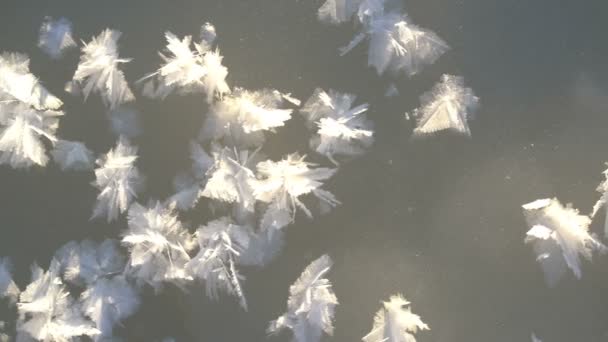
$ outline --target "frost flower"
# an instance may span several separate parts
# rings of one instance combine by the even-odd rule
[[[525,243],[532,243],[537,256],[536,260],[541,264],[547,284],[551,287],[555,286],[569,268],[579,280],[582,276],[581,257],[591,261],[593,251],[607,252],[606,248],[588,232],[590,222],[589,217],[580,215],[576,209],[565,207],[556,199],[540,199],[522,206],[527,223],[530,229],[526,234]]]
[[[296,207],[302,209],[307,216],[312,217],[312,213],[299,198],[303,195],[311,193],[326,205],[332,207],[340,203],[332,193],[321,188],[324,181],[330,178],[335,173],[337,169],[321,168],[311,168],[316,165],[305,162],[304,158],[296,154],[290,154],[280,161],[276,162],[268,160],[257,164],[257,170],[261,178],[254,184],[254,195],[256,199],[269,204],[261,220],[262,229],[270,228],[279,229],[293,222],[295,215]]]
[[[388,302],[383,302],[383,307],[376,314],[374,318],[373,328],[366,336],[361,339],[365,342],[416,342],[414,335],[419,330],[429,330],[428,325],[423,322],[419,316],[411,312],[410,303],[400,294],[395,296],[391,296]]]
[[[237,87],[231,94],[226,96],[220,101],[216,102],[212,105],[201,130],[200,139],[204,141],[221,141],[230,146],[236,146],[240,148],[258,147],[265,142],[264,131],[271,131],[284,125],[291,117],[292,110],[279,108],[286,100],[282,94],[276,91],[266,89],[258,91],[248,91]]]
[[[468,126],[468,122],[473,116],[478,106],[479,100],[474,94],[472,89],[465,87],[463,77],[448,75],[443,75],[440,82],[433,87],[430,91],[425,93],[420,97],[421,107],[415,110],[413,114],[417,121],[417,126],[414,130],[414,136],[417,137],[435,133],[444,130],[450,130],[468,136],[471,134]]]
[[[120,64],[130,62],[130,59],[120,58],[118,54],[118,47],[117,42],[121,35],[121,32],[114,30],[106,29],[83,46],[79,65],[73,77],[73,81],[79,84],[86,99],[92,91],[98,92],[101,96],[105,104],[112,110],[123,103],[132,101],[135,99],[122,71],[118,68]]]
[[[135,203],[130,209],[128,216],[128,229],[123,233],[122,244],[129,249],[130,257],[127,266],[127,273],[134,278],[139,285],[148,284],[156,290],[160,290],[165,282],[170,282],[179,286],[192,279],[186,271],[185,266],[190,259],[187,251],[192,250],[193,244],[191,236],[178,219],[172,207],[166,207],[157,202],[155,205],[147,208]]]
[[[95,171],[96,180],[93,184],[100,192],[97,198],[97,203],[94,209],[93,217],[98,217],[105,216],[109,222],[116,219],[120,213],[125,212],[137,194],[138,189],[142,186],[142,178],[135,164],[137,157],[137,148],[131,145],[126,138],[120,137],[115,148],[111,150],[104,156],[100,158],[96,161],[98,167]]]
[[[373,142],[373,136],[372,123],[366,117],[365,113],[369,105],[364,104],[351,108],[356,98],[353,94],[344,94],[331,90],[327,93],[321,89],[317,89],[301,110],[302,114],[308,119],[309,123],[315,119],[318,127],[317,134],[311,138],[310,145],[317,153],[325,156],[335,163],[334,155],[353,156],[361,155]]]
[[[217,299],[220,290],[237,297],[242,307],[247,311],[247,303],[241,285],[242,276],[239,275],[235,265],[240,255],[248,246],[252,232],[252,227],[235,225],[229,217],[224,217],[217,220],[212,221],[197,230],[196,235],[199,245],[199,252],[187,264],[188,272],[195,277],[205,281],[207,296],[213,299]]]
[[[267,330],[270,333],[276,333],[281,330],[286,328],[292,330],[293,334],[293,341],[298,342],[315,342],[320,341],[323,332],[329,335],[333,335],[333,320],[335,309],[338,301],[333,291],[332,286],[330,281],[324,277],[329,271],[333,263],[329,256],[323,255],[306,267],[300,276],[290,288],[290,295],[287,304],[287,310],[282,316],[271,322]]]
[[[443,54],[449,49],[448,45],[434,33],[412,24],[405,14],[391,13],[372,16],[368,21],[364,23],[362,31],[346,46],[340,49],[340,54],[344,55],[365,40],[369,40],[368,55],[368,65],[374,67],[379,76],[390,70],[393,74],[404,73],[408,76],[412,76],[418,73],[427,65],[431,65]]]

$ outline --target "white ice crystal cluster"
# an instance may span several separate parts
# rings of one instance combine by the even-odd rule
[[[245,148],[258,147],[263,145],[265,141],[265,132],[273,132],[278,128],[284,126],[286,121],[290,119],[293,109],[281,108],[290,103],[279,91],[267,89],[251,91],[236,87],[233,92],[211,106],[199,136],[202,142],[215,141],[230,146]]]
[[[297,154],[291,154],[277,162],[269,160],[257,164],[258,180],[254,186],[254,195],[256,199],[266,204],[266,209],[261,219],[260,226],[264,229],[280,229],[294,221],[297,207],[309,217],[312,217],[312,213],[299,198],[304,195],[311,194],[319,200],[322,206],[333,207],[340,203],[332,193],[322,188],[323,182],[333,176],[337,170],[328,168],[320,167],[305,161],[304,157]]]
[[[440,82],[435,85],[430,91],[425,93],[420,97],[421,107],[417,109],[412,113],[417,121],[417,126],[413,131],[414,137],[430,135],[443,130],[450,130],[463,135],[470,137],[471,133],[467,122],[472,119],[479,104],[479,100],[474,94],[472,89],[465,87],[463,78],[451,75],[443,75]]]
[[[223,58],[220,54],[219,49],[212,50],[216,39],[215,27],[207,22],[201,29],[201,40],[193,43],[192,36],[186,36],[180,39],[171,32],[166,32],[165,37],[167,41],[166,53],[158,53],[164,63],[157,71],[146,76],[138,82],[143,84],[142,92],[144,96],[163,99],[173,92],[182,94],[203,92],[207,94],[207,102],[211,103],[216,96],[221,98],[225,94],[229,93],[230,89],[225,80],[228,74],[228,70],[222,63]]]
[[[31,269],[32,275],[31,282],[20,295],[17,307],[19,317],[17,323],[17,341],[28,341],[32,339],[40,341],[70,341],[75,338],[85,336],[95,339],[100,333],[92,321],[86,318],[78,301],[72,297],[60,277],[60,266],[57,260],[53,259],[49,267],[48,271],[44,272],[38,265],[34,264]]]
[[[93,184],[100,192],[97,198],[97,202],[93,212],[93,217],[106,217],[107,221],[112,221],[118,218],[118,215],[126,211],[132,202],[137,196],[138,191],[142,185],[143,179],[135,163],[137,159],[137,148],[131,145],[126,138],[120,137],[115,147],[96,161],[98,168],[94,169],[96,179]]]
[[[340,48],[340,54],[345,55],[365,40],[369,41],[368,50],[368,66],[375,68],[379,75],[389,72],[395,75],[404,74],[408,76],[412,76],[418,73],[426,66],[432,64],[449,49],[448,44],[431,31],[424,29],[412,23],[407,14],[398,12],[394,10],[385,10],[386,0],[328,0],[318,9],[318,16],[321,21],[332,24],[340,24],[355,18],[356,24],[360,26],[360,32],[344,47]]]
[[[14,303],[18,297],[20,291],[15,283],[12,278],[12,263],[8,257],[0,257],[0,298],[7,298],[10,302]]]
[[[569,207],[565,207],[556,199],[547,198],[534,201],[522,206],[526,221],[530,229],[526,234],[525,243],[532,243],[537,256],[536,260],[540,263],[548,286],[554,287],[569,269],[570,269],[579,280],[582,276],[581,257],[590,261],[594,252],[607,253],[608,249],[589,232],[590,218],[579,214],[578,210]]]
[[[358,156],[364,153],[373,143],[373,127],[372,122],[368,120],[365,113],[369,108],[368,104],[363,104],[353,107],[356,98],[354,94],[342,93],[331,90],[327,92],[322,89],[318,88],[300,110],[307,120],[309,125],[313,124],[317,126],[316,135],[312,137],[310,142],[311,148],[320,154],[325,156],[334,163],[338,164],[333,156]]]
[[[221,202],[231,204],[234,208],[235,213],[240,217],[254,212],[256,200],[253,191],[254,182],[256,180],[254,172],[250,169],[251,161],[251,157],[255,157],[255,150],[252,154],[247,150],[238,151],[227,148],[223,148],[213,154],[214,163],[207,171],[207,181],[200,195]]]
[[[220,291],[236,296],[239,300],[241,306],[247,311],[247,302],[241,284],[242,277],[238,272],[236,265],[242,252],[247,249],[253,230],[250,226],[236,224],[227,216],[213,221],[197,230],[195,234],[198,241],[199,251],[186,265],[189,272],[195,277],[205,281],[206,293],[210,298],[217,299]]]
[[[54,143],[58,140],[56,136],[60,117],[64,114],[60,109],[63,105],[62,101],[50,93],[29,70],[29,58],[25,55],[17,53],[2,53],[0,57],[0,164],[7,164],[14,168],[28,168],[34,165],[45,166],[49,160],[46,150],[46,145]]]
[[[78,87],[84,95],[85,99],[94,91],[98,93],[108,108],[112,110],[124,103],[133,101],[135,98],[125,78],[123,71],[119,69],[120,65],[130,62],[132,60],[119,57],[118,46],[118,41],[122,34],[120,31],[106,29],[88,43],[83,46],[80,61],[73,77],[73,85]]]
[[[324,254],[306,267],[300,276],[290,288],[286,312],[278,318],[270,323],[267,332],[277,334],[280,330],[287,329],[292,330],[294,342],[315,342],[320,341],[323,334],[332,335],[334,330],[333,322],[335,307],[339,302],[333,291],[331,282],[325,277],[333,265],[331,258]]]
[[[389,301],[383,303],[383,307],[375,314],[372,330],[361,339],[365,342],[416,342],[415,335],[419,330],[429,330],[428,325],[423,322],[419,316],[411,312],[410,304],[401,294],[390,297]]]
[[[194,241],[188,231],[177,218],[174,208],[157,202],[147,207],[137,204],[132,205],[128,213],[128,229],[123,232],[122,243],[129,251],[126,273],[135,279],[138,285],[148,284],[157,291],[161,290],[165,283],[171,283],[181,287],[193,279],[186,269],[186,265],[190,259],[188,252],[194,248]]]
[[[117,241],[108,239],[101,242],[97,242],[92,240],[84,240],[80,242],[75,241],[71,241],[62,246],[55,254],[55,259],[59,262],[61,275],[65,281],[73,285],[80,286],[87,286],[93,284],[98,280],[102,278],[110,278],[116,275],[122,274],[125,267],[125,258],[120,251]]]
[[[126,260],[116,240],[107,239],[100,242],[89,240],[84,240],[80,242],[72,241],[67,243],[56,252],[55,258],[59,263],[59,271],[63,276],[64,282],[83,289],[80,298],[80,302],[82,313],[91,320],[99,331],[96,340],[112,339],[114,327],[121,321],[135,313],[140,304],[139,290],[125,277],[124,272]]]

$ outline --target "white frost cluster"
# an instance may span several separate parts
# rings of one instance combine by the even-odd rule
[[[408,76],[412,76],[418,73],[426,66],[432,64],[449,49],[448,45],[432,31],[423,29],[412,23],[406,14],[401,14],[393,12],[385,13],[375,11],[362,22],[362,29],[347,46],[340,49],[340,55],[345,55],[365,40],[369,40],[368,55],[368,66],[374,67],[380,76],[388,71],[394,74],[403,73]]]
[[[7,298],[11,302],[15,302],[20,292],[20,291],[15,283],[12,278],[12,263],[8,257],[0,257],[0,298]]]
[[[70,241],[60,248],[55,254],[55,259],[60,263],[60,271],[65,281],[73,285],[80,286],[87,286],[94,283],[99,279],[111,277],[122,273],[125,266],[125,258],[120,251],[116,240],[107,239],[99,243],[91,240],[84,240],[80,242]]]
[[[64,281],[83,290],[80,296],[80,303],[83,314],[91,319],[95,324],[100,333],[96,340],[104,340],[111,339],[114,326],[119,322],[132,314],[138,309],[140,303],[139,292],[127,280],[123,274],[126,262],[125,258],[119,249],[118,241],[107,239],[99,243],[91,240],[84,240],[80,242],[72,241],[68,242],[56,252],[55,257],[59,264],[58,272],[63,275]]]
[[[100,278],[93,284],[86,289],[81,295],[81,301],[84,314],[92,320],[95,324],[100,333],[99,341],[112,340],[113,330],[118,323],[136,312],[140,305],[140,299],[138,291],[129,283],[123,275],[117,275],[110,278]]]
[[[0,164],[7,164],[14,168],[28,168],[33,165],[45,166],[49,159],[46,152],[45,141],[52,143],[57,142],[56,133],[59,122],[59,117],[64,114],[59,109],[63,102],[48,92],[48,91],[29,70],[29,59],[26,55],[15,53],[5,53],[0,55]]]
[[[300,276],[290,288],[290,294],[287,304],[287,311],[281,316],[270,323],[267,332],[276,333],[285,328],[290,329],[293,333],[293,342],[320,342],[323,332],[329,335],[333,335],[333,320],[335,308],[338,301],[333,291],[331,283],[328,279],[324,278],[332,266],[332,261],[329,256],[323,255],[307,266]]]
[[[186,266],[188,271],[195,277],[205,281],[207,296],[213,299],[218,299],[220,290],[237,297],[242,307],[247,311],[247,302],[241,286],[241,276],[235,266],[241,253],[247,249],[253,231],[251,227],[238,225],[233,222],[228,216],[212,221],[197,230],[196,235],[199,246],[198,254],[189,261]]]
[[[64,171],[69,170],[81,171],[82,170],[92,170],[95,159],[92,151],[87,148],[84,143],[76,141],[58,140],[56,143],[54,148],[51,152],[54,161],[59,165],[60,169]]]
[[[249,91],[237,87],[232,93],[212,105],[204,123],[199,137],[203,141],[217,141],[229,146],[237,146],[244,148],[261,146],[265,142],[264,131],[272,131],[279,127],[284,126],[285,122],[291,118],[292,110],[279,108],[286,100],[284,96],[277,91],[266,89],[255,91]]]
[[[136,203],[131,206],[128,215],[128,229],[123,233],[122,244],[129,249],[130,257],[127,266],[127,273],[134,278],[139,285],[148,284],[158,291],[167,282],[173,283],[180,286],[193,278],[185,271],[185,265],[191,259],[188,253],[193,247],[194,243],[191,236],[178,219],[173,207],[167,207],[158,203],[147,208]]]
[[[52,110],[47,110],[41,111],[21,104],[4,106],[1,110],[5,111],[1,122],[2,126],[0,133],[0,164],[7,164],[14,168],[28,168],[33,165],[45,166],[49,160],[44,142],[46,140],[52,143],[57,142],[56,133],[59,122],[59,117],[63,115],[63,112]]]
[[[44,20],[40,28],[38,46],[49,56],[54,59],[58,59],[62,57],[65,51],[65,50],[76,47],[76,43],[72,36],[72,24],[70,21],[63,17],[56,20],[47,16]]]
[[[228,148],[224,148],[214,154],[214,163],[207,172],[208,179],[201,195],[221,202],[232,203],[247,211],[254,212],[255,198],[253,192],[253,184],[255,181],[255,175],[252,170],[248,167],[249,163],[250,155],[249,151],[245,150],[235,153],[235,151]]]
[[[106,29],[82,47],[82,53],[79,64],[73,78],[73,82],[79,86],[86,99],[92,91],[98,92],[106,105],[111,111],[121,104],[132,101],[135,99],[133,94],[127,83],[123,72],[119,69],[119,65],[130,62],[130,59],[119,58],[117,42],[121,35],[120,31]]]
[[[96,180],[93,184],[100,192],[97,198],[97,203],[94,209],[93,217],[98,217],[105,216],[109,222],[116,219],[120,213],[125,212],[133,200],[137,196],[137,192],[142,184],[142,178],[135,164],[137,157],[137,148],[131,145],[126,138],[120,137],[115,148],[111,150],[105,155],[96,161],[98,167],[95,171]]]
[[[420,96],[421,107],[415,110],[413,114],[417,121],[417,126],[414,130],[414,136],[418,137],[431,134],[445,130],[450,130],[467,136],[471,135],[467,121],[472,119],[479,103],[478,97],[476,97],[471,89],[464,86],[464,81],[462,77],[447,75],[443,75],[440,82],[433,87],[433,89]]]
[[[291,154],[277,162],[269,160],[256,164],[259,178],[254,187],[254,195],[256,199],[267,204],[267,208],[260,222],[262,229],[280,229],[293,222],[295,217],[296,208],[300,208],[308,217],[312,217],[312,213],[299,198],[304,195],[312,194],[325,205],[333,207],[340,203],[333,194],[326,190],[322,189],[323,182],[335,174],[336,169],[319,167],[313,168],[315,165],[307,162],[297,154]]]
[[[19,317],[17,324],[17,341],[28,341],[32,339],[40,341],[70,341],[74,338],[82,336],[96,337],[100,332],[91,321],[83,316],[79,303],[72,298],[59,276],[59,265],[56,260],[52,260],[48,271],[44,272],[38,265],[32,265],[32,281],[21,294],[17,306]]]
[[[375,314],[372,330],[361,339],[365,342],[416,342],[414,335],[420,330],[429,330],[428,325],[423,322],[419,316],[411,312],[410,303],[400,294],[395,296],[391,296],[388,302],[383,302],[383,307]]]
[[[50,93],[29,70],[29,65],[30,61],[27,55],[16,53],[2,53],[0,56],[0,105],[19,103],[33,108],[40,111],[49,110],[57,110],[63,105],[62,101]]]
[[[362,104],[352,108],[356,98],[354,94],[340,93],[330,89],[328,93],[318,87],[311,97],[304,105],[300,112],[307,118],[309,125],[314,122],[318,127],[317,134],[311,138],[310,145],[316,152],[329,158],[333,163],[337,164],[334,158],[335,155],[350,156],[357,156],[362,154],[373,144],[373,123],[367,119],[365,113],[368,109],[368,104]]]
[[[576,209],[565,207],[556,199],[540,199],[522,206],[526,221],[530,229],[526,234],[525,243],[533,243],[534,250],[537,256],[537,261],[541,264],[547,284],[551,287],[555,286],[569,268],[579,280],[582,276],[581,257],[591,261],[593,251],[606,252],[606,247],[588,232],[591,221],[588,216],[580,215]]]
[[[216,95],[220,97],[231,91],[225,80],[229,70],[221,63],[223,58],[217,49],[213,52],[212,47],[215,37],[215,28],[207,22],[201,30],[201,43],[192,42],[192,36],[186,36],[181,40],[169,31],[165,33],[168,54],[159,53],[164,63],[159,70],[144,77],[140,81],[145,81],[142,92],[144,96],[163,99],[176,90],[179,94],[206,92],[209,104]]]

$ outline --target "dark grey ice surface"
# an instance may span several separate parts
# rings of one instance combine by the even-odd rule
[[[577,281],[570,275],[554,290],[547,289],[530,247],[523,244],[526,227],[519,205],[539,198],[556,196],[588,213],[599,194],[594,193],[608,158],[608,26],[606,1],[512,0],[408,0],[405,7],[415,23],[438,32],[453,49],[413,79],[396,79],[401,96],[389,100],[382,96],[390,80],[367,69],[364,49],[359,48],[346,57],[338,57],[337,48],[349,42],[355,30],[350,23],[337,28],[319,24],[314,16],[321,0],[126,0],[122,1],[62,0],[0,0],[0,50],[29,53],[32,70],[51,91],[65,100],[66,117],[61,121],[60,136],[84,141],[99,154],[114,145],[99,97],[93,96],[85,103],[62,92],[63,84],[72,77],[79,55],[75,50],[59,61],[52,61],[36,47],[38,29],[45,15],[65,16],[73,22],[76,39],[87,41],[106,27],[121,30],[120,54],[135,59],[124,67],[130,83],[158,67],[166,29],[180,35],[197,34],[203,21],[215,23],[230,84],[255,89],[270,86],[306,99],[316,86],[354,93],[371,104],[370,117],[376,122],[377,142],[367,156],[345,164],[328,186],[344,204],[331,214],[311,220],[298,216],[297,224],[288,228],[286,248],[277,260],[262,270],[247,270],[245,288],[251,311],[243,313],[229,297],[215,303],[207,301],[202,287],[194,287],[188,295],[170,287],[159,297],[147,292],[143,308],[118,331],[129,341],[154,341],[169,335],[180,341],[288,341],[288,335],[267,338],[264,332],[267,322],[284,312],[289,286],[311,260],[327,252],[336,261],[330,276],[341,304],[336,308],[335,335],[326,341],[356,342],[371,329],[373,315],[391,294],[403,293],[432,330],[417,335],[420,342],[500,342],[529,341],[533,331],[546,342],[608,341],[608,257],[597,258],[593,264],[585,263],[583,280]],[[29,277],[29,265],[36,260],[46,267],[54,250],[71,239],[116,237],[126,224],[124,219],[111,225],[89,219],[96,195],[91,174],[63,173],[53,166],[16,172],[4,166],[0,170],[0,254],[14,258],[17,282],[24,287]],[[196,133],[206,109],[203,97],[173,95],[163,102],[140,99],[135,106],[143,113],[144,135],[136,141],[140,148],[139,166],[147,178],[147,190],[141,202],[168,196],[173,175],[188,167],[187,143]],[[418,96],[438,81],[442,73],[460,74],[481,99],[481,108],[471,126],[472,140],[444,134],[424,141],[409,141],[412,125],[402,114],[418,106]],[[308,134],[299,117],[270,139],[265,149],[273,159],[296,150],[306,154]],[[195,226],[211,218],[204,205],[183,218]],[[598,233],[602,230],[603,214],[591,228]]]

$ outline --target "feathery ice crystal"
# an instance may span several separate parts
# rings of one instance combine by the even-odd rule
[[[58,127],[59,119],[63,114],[59,109],[63,103],[44,88],[29,70],[29,59],[26,55],[15,53],[5,53],[0,55],[0,164],[8,164],[15,168],[27,168],[33,165],[46,166],[48,158],[42,137],[54,144],[57,140],[55,136]]]
[[[369,40],[368,55],[368,65],[374,67],[380,76],[388,70],[395,74],[403,72],[409,77],[420,72],[424,66],[433,64],[437,59],[449,49],[447,44],[431,31],[425,30],[411,23],[405,14],[390,13],[373,16],[363,23],[363,29],[348,45],[340,49],[340,54],[345,55],[362,42],[367,39]]]
[[[135,197],[143,182],[140,174],[135,164],[137,157],[137,148],[131,145],[126,138],[120,137],[115,148],[111,150],[104,156],[96,161],[98,167],[95,171],[96,180],[93,184],[100,192],[97,198],[97,203],[94,209],[93,217],[97,217],[106,216],[108,221],[112,221],[116,219],[120,213],[125,212]]]
[[[168,56],[159,52],[160,57],[163,59],[164,63],[157,71],[144,77],[141,81],[147,80],[143,87],[143,95],[152,98],[159,98],[163,99],[176,89],[182,93],[196,92],[202,90],[202,79],[206,73],[206,69],[203,64],[202,55],[207,51],[203,46],[195,42],[194,45],[195,51],[191,50],[192,40],[192,36],[186,36],[181,40],[171,32],[166,32],[165,37],[167,41],[167,46]]]
[[[202,141],[223,141],[226,145],[244,148],[261,146],[265,142],[264,131],[273,131],[278,127],[284,126],[284,122],[290,119],[292,110],[279,108],[286,100],[284,96],[277,91],[266,89],[255,91],[248,91],[237,87],[231,94],[226,96],[220,101],[215,102],[211,107],[199,136]]]
[[[235,156],[235,151],[228,148],[224,148],[218,152],[214,153],[214,163],[208,171],[208,180],[201,194],[203,196],[220,201],[234,204],[250,212],[254,211],[255,199],[253,193],[252,182],[255,182],[255,176],[252,170],[248,168],[250,156],[248,150],[240,151]]]
[[[21,103],[16,105],[8,104],[10,105],[0,106],[0,111],[4,112],[2,116],[2,127],[0,133],[0,164],[8,164],[15,168],[27,168],[33,165],[45,166],[48,162],[48,158],[42,137],[54,144],[57,140],[55,134],[57,130],[59,121],[59,117],[63,115],[63,112],[52,110],[38,110]]]
[[[148,284],[156,290],[160,290],[165,282],[170,282],[179,286],[193,279],[185,270],[185,265],[191,259],[188,253],[193,247],[194,243],[191,236],[178,219],[172,206],[165,206],[158,203],[148,208],[136,203],[131,206],[128,215],[128,229],[123,233],[122,244],[128,248],[130,253],[130,258],[127,265],[127,273],[134,278],[139,285]]]
[[[416,342],[414,335],[419,330],[429,330],[429,327],[423,322],[419,316],[411,312],[410,303],[400,294],[395,296],[391,296],[388,302],[383,302],[383,307],[376,314],[374,318],[373,329],[361,339],[365,342]]]
[[[82,53],[78,67],[73,77],[73,81],[80,86],[86,99],[90,94],[94,90],[100,94],[105,104],[112,110],[121,104],[132,101],[135,99],[133,94],[127,83],[124,74],[118,67],[121,64],[130,62],[130,59],[119,58],[117,42],[121,35],[120,31],[106,29],[82,47]]]
[[[2,53],[0,56],[0,104],[13,103],[21,103],[40,111],[47,110],[58,110],[63,104],[61,100],[51,94],[38,80],[29,70],[29,65],[30,61],[27,55],[16,53]]]
[[[12,263],[8,257],[0,257],[0,298],[8,298],[10,302],[16,301],[20,291],[15,283],[12,278],[11,271],[12,273]]]
[[[270,228],[279,229],[293,222],[295,216],[296,206],[304,211],[307,216],[312,217],[310,210],[300,201],[299,196],[311,193],[323,203],[332,207],[340,203],[331,192],[321,189],[323,181],[328,179],[335,173],[337,169],[321,168],[311,168],[314,164],[305,162],[304,158],[296,154],[290,154],[280,161],[276,162],[268,160],[257,164],[257,171],[262,178],[255,182],[254,189],[254,195],[256,199],[269,204],[261,220],[261,227],[265,229]]]
[[[76,43],[72,36],[72,25],[70,21],[65,18],[61,18],[56,20],[47,16],[41,26],[40,29],[38,45],[47,55],[54,59],[58,59],[62,57],[65,50],[76,47]]]
[[[317,88],[301,110],[302,114],[308,119],[309,125],[314,119],[318,127],[317,134],[311,138],[310,145],[316,152],[329,158],[333,163],[337,164],[333,155],[356,156],[361,155],[373,142],[372,124],[365,115],[369,105],[363,104],[351,109],[356,97],[351,94],[337,92],[332,90],[328,93],[321,89]]]
[[[70,241],[60,248],[55,254],[55,258],[60,264],[60,271],[63,275],[64,280],[69,283],[76,286],[81,286],[90,285],[101,279],[109,278],[122,273],[125,267],[125,257],[120,251],[116,240],[107,239],[99,243],[91,240],[84,240],[80,242]]]
[[[199,252],[187,264],[187,271],[197,278],[205,281],[206,293],[210,298],[215,299],[219,297],[218,292],[221,290],[238,297],[241,306],[247,311],[247,303],[241,285],[241,278],[235,265],[240,255],[248,246],[252,232],[252,227],[235,225],[229,217],[222,218],[212,221],[197,230],[196,235],[199,245]]]
[[[221,96],[231,91],[225,81],[228,71],[226,67],[221,64],[222,58],[218,50],[212,51],[211,48],[215,39],[215,30],[212,25],[208,24],[201,29],[201,43],[192,42],[192,36],[186,36],[181,40],[169,31],[165,33],[168,55],[159,53],[164,62],[163,66],[157,71],[144,77],[140,82],[145,81],[142,92],[144,96],[163,99],[176,90],[181,94],[207,92],[207,101],[211,103],[215,95]],[[192,44],[195,50],[190,49]]]
[[[608,251],[606,247],[588,232],[591,221],[587,216],[580,215],[576,209],[565,207],[556,199],[540,199],[522,206],[526,221],[530,229],[526,234],[525,243],[532,243],[539,262],[543,270],[547,284],[551,287],[556,285],[568,268],[580,279],[582,275],[580,256],[590,261],[594,251],[604,252]]]
[[[100,333],[100,337],[98,340],[112,339],[113,329],[119,322],[135,313],[139,307],[140,303],[139,292],[127,281],[123,275],[118,275],[111,278],[101,278],[87,288],[81,295],[81,300],[82,310],[86,316],[90,318],[95,324]]]
[[[339,303],[332,289],[331,282],[324,277],[333,265],[331,258],[327,255],[323,255],[307,266],[300,276],[290,288],[290,295],[287,304],[287,310],[282,316],[271,322],[267,330],[270,333],[276,333],[285,328],[292,330],[293,334],[293,340],[296,342],[315,342],[320,341],[323,332],[329,335],[333,334],[333,321],[335,306]]]
[[[69,341],[77,337],[83,336],[96,337],[100,332],[94,326],[92,322],[83,317],[79,303],[72,298],[59,277],[59,263],[53,259],[46,273],[37,265],[32,265],[32,281],[21,294],[17,306],[19,317],[17,324],[17,341],[29,341],[28,337],[41,341]]]
[[[464,78],[445,74],[441,77],[441,81],[433,87],[433,89],[420,96],[421,107],[414,111],[413,116],[417,118],[417,126],[414,130],[414,136],[417,137],[435,133],[444,130],[451,130],[464,135],[471,136],[467,121],[472,118],[478,106],[479,100],[474,94],[471,88],[464,87]]]

